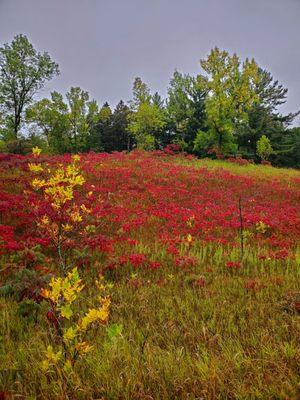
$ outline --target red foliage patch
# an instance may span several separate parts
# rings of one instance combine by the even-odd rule
[[[144,255],[137,250],[139,243],[156,246],[165,249],[166,257],[173,260],[172,264],[183,268],[194,265],[196,261],[188,255],[182,256],[181,248],[185,245],[187,250],[197,243],[204,244],[209,243],[239,246],[240,219],[238,205],[239,198],[242,197],[242,206],[244,229],[251,233],[251,246],[259,246],[265,250],[259,257],[283,260],[291,255],[300,238],[299,179],[287,177],[282,179],[274,173],[274,177],[235,175],[222,168],[214,169],[198,168],[177,162],[185,155],[175,155],[181,150],[175,146],[171,146],[163,152],[146,153],[137,151],[129,153],[99,154],[91,153],[82,155],[81,164],[86,181],[76,195],[76,204],[83,204],[90,209],[89,220],[92,229],[82,230],[78,236],[65,242],[65,246],[70,249],[74,248],[83,252],[85,263],[93,252],[103,253],[115,263],[121,253],[116,250],[124,246],[126,257],[116,264],[129,263],[136,268],[144,267],[157,270],[162,265],[157,261],[153,261],[147,250]],[[34,174],[28,170],[27,165],[32,156],[0,155],[0,253],[4,254],[40,245],[47,248],[55,254],[48,237],[37,230],[36,218],[52,211],[41,200],[38,194],[29,191]],[[71,155],[62,156],[42,156],[40,162],[54,167],[60,163],[65,165],[71,161]],[[261,220],[267,227],[266,232],[258,232],[255,227]],[[241,267],[236,261],[230,261],[226,265],[230,270]],[[234,160],[241,164],[245,161]],[[187,243],[187,237],[193,238]]]

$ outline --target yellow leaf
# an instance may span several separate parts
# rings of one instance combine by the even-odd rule
[[[46,358],[49,364],[56,364],[62,357],[62,352],[60,349],[56,354],[53,350],[52,346],[50,344],[47,348],[46,354]]]
[[[187,237],[187,242],[190,243],[192,242],[193,238],[191,234],[188,234]]]
[[[50,364],[49,366],[49,361],[47,360],[43,360],[41,363],[41,369],[44,371],[48,371]]]
[[[36,164],[30,163],[29,162],[28,167],[31,172],[35,172],[35,173],[43,171],[43,166],[42,168],[41,164]]]
[[[65,341],[71,341],[76,337],[77,333],[77,329],[73,327],[70,327],[64,332],[63,337]]]
[[[37,146],[35,147],[33,147],[32,150],[33,155],[36,157],[40,155],[42,150]]]

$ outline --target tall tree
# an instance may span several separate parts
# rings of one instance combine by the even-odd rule
[[[279,146],[277,143],[275,153],[272,157],[272,162],[278,165],[283,166],[289,167],[300,168],[300,127],[290,128],[285,130],[284,135],[281,136],[279,143]]]
[[[255,90],[260,100],[252,106],[248,111],[248,119],[239,125],[238,130],[239,133],[238,138],[239,151],[245,156],[254,156],[256,148],[256,143],[264,133],[271,141],[276,150],[281,151],[281,143],[284,139],[287,128],[294,119],[300,113],[290,113],[286,115],[279,114],[278,107],[286,102],[286,98],[288,90],[282,86],[279,82],[274,80],[270,72],[259,68],[258,72],[259,78],[258,82],[255,86]]]
[[[123,101],[119,101],[113,113],[107,101],[102,107],[99,114],[99,120],[91,136],[91,147],[93,150],[109,152],[118,151],[131,150],[134,142],[134,139],[128,130],[129,119],[130,111],[129,107],[125,105]]]
[[[162,110],[156,105],[145,102],[141,103],[136,112],[129,115],[129,121],[128,130],[131,135],[135,138],[138,148],[146,150],[152,150],[159,146],[160,136],[161,133],[166,124],[164,110]]]
[[[227,51],[221,51],[216,47],[211,52],[208,58],[200,61],[201,66],[206,75],[199,75],[198,78],[199,87],[207,93],[205,101],[206,122],[208,130],[207,132],[199,131],[195,143],[195,149],[208,148],[215,146],[225,154],[235,153],[237,149],[236,128],[237,123],[247,120],[248,116],[247,112],[255,102],[259,100],[254,86],[258,83],[258,67],[254,60],[249,61],[248,58],[242,63],[235,53],[232,57]]]
[[[35,133],[39,134],[46,139],[49,148],[55,153],[62,153],[72,151],[71,134],[71,127],[68,112],[68,105],[64,102],[63,97],[60,93],[53,91],[50,99],[43,99],[35,103],[26,110],[26,122],[33,126]]]
[[[159,146],[160,144],[161,135],[166,124],[166,120],[165,111],[162,105],[162,100],[158,93],[152,96],[147,84],[142,81],[141,78],[136,78],[133,85],[133,100],[129,102],[131,108],[131,112],[128,116],[129,123],[127,128],[129,133],[134,139],[138,148],[146,150],[152,150]]]
[[[140,77],[136,77],[133,84],[133,98],[130,102],[130,106],[132,110],[136,111],[141,104],[146,103],[150,103],[151,101],[152,96],[151,95],[150,90],[146,83],[143,82]]]
[[[99,109],[96,100],[88,101],[89,97],[88,93],[77,87],[70,90],[66,95],[68,102],[64,102],[63,96],[57,92],[52,92],[50,99],[43,99],[35,103],[26,110],[26,120],[36,132],[43,136],[47,141],[49,148],[54,152],[62,153],[63,152],[70,152],[85,151],[90,149],[94,129],[99,120]]]
[[[158,92],[155,92],[153,96],[152,94],[151,100],[152,104],[155,104],[158,108],[163,109],[165,106],[165,102],[164,100]]]
[[[110,146],[107,151],[123,151],[125,150],[130,151],[135,143],[134,138],[128,130],[129,116],[131,112],[128,106],[121,100],[117,105],[111,117],[110,143]]]
[[[25,109],[31,104],[34,96],[44,85],[46,81],[50,80],[59,73],[58,65],[50,58],[49,54],[45,52],[42,54],[36,51],[25,35],[20,34],[16,36],[10,44],[5,44],[0,49],[0,105],[1,111],[6,117],[6,129],[14,139],[17,139]]]
[[[69,109],[69,118],[71,126],[73,148],[75,152],[82,151],[86,150],[89,127],[87,120],[87,115],[89,107],[89,96],[88,92],[84,91],[79,87],[71,87],[69,91],[66,95],[68,101]]]
[[[175,71],[169,85],[168,90],[167,109],[169,140],[175,141],[181,145],[186,151],[192,151],[195,138],[199,129],[203,130],[205,122],[204,102],[205,96],[205,91],[201,90],[197,82],[197,78],[191,76],[187,74],[184,75],[177,71]]]
[[[108,152],[113,150],[110,145],[111,127],[111,123],[112,111],[108,103],[106,101],[98,113],[97,122],[92,129],[90,133],[89,144],[89,148],[94,151],[108,151]]]

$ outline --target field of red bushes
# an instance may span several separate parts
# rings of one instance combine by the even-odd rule
[[[238,174],[223,167],[210,168],[206,165],[198,165],[195,160],[187,164],[185,157],[168,155],[159,152],[153,153],[134,153],[97,154],[91,153],[82,155],[80,163],[86,183],[76,192],[76,203],[85,205],[89,211],[84,221],[79,221],[64,244],[66,249],[77,248],[77,263],[88,264],[92,252],[104,253],[105,265],[112,268],[128,262],[137,267],[142,266],[156,269],[162,267],[163,259],[156,260],[153,249],[156,245],[165,250],[166,256],[172,257],[176,265],[185,264],[181,249],[185,246],[190,249],[196,242],[200,246],[208,243],[233,247],[239,247],[241,243],[241,222],[245,242],[258,249],[258,258],[284,259],[293,255],[300,236],[300,174],[288,175],[274,173],[267,176],[260,172]],[[32,161],[32,156],[0,155],[0,249],[2,254],[19,251],[22,255],[21,264],[34,263],[34,253],[29,250],[39,245],[46,249],[49,257],[53,256],[51,239],[48,232],[38,229],[37,222],[44,215],[53,212],[48,205],[30,185],[36,174],[29,171],[27,163]],[[53,170],[61,164],[65,165],[70,162],[71,155],[59,156],[40,156],[41,164]],[[144,245],[147,251],[142,251]]]

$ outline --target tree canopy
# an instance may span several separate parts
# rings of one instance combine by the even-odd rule
[[[0,106],[1,112],[5,117],[5,121],[3,129],[6,135],[17,139],[25,109],[32,103],[34,95],[44,86],[45,82],[51,79],[60,72],[58,66],[51,58],[48,53],[44,52],[43,54],[36,51],[25,35],[16,35],[11,44],[5,44],[0,49]]]
[[[34,99],[40,89],[59,72],[59,67],[46,52],[41,53],[36,50],[25,35],[19,34],[11,42],[0,47],[0,151],[26,152],[32,144],[40,144],[46,152],[55,153],[95,151],[130,151],[135,148],[147,150],[161,149],[172,143],[185,151],[199,156],[214,157],[240,156],[257,161],[270,159],[273,164],[300,167],[299,127],[291,127],[299,112],[280,114],[280,107],[286,102],[288,89],[274,79],[271,73],[257,65],[254,59],[241,60],[237,55],[215,47],[206,58],[200,60],[201,71],[195,76],[175,70],[168,85],[166,98],[162,97],[158,91],[152,92],[149,86],[139,77],[134,79],[132,90],[132,98],[126,103],[121,99],[114,109],[105,101],[101,107],[84,89],[75,86],[70,88],[65,95],[53,90],[48,98]]]

